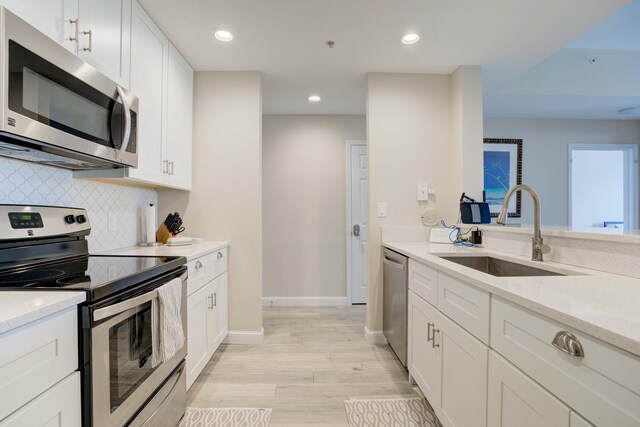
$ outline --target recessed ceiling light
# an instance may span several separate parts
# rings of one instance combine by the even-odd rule
[[[224,42],[228,42],[232,40],[233,40],[234,36],[230,31],[220,29],[222,30],[219,30],[215,31],[214,35],[216,39]]]
[[[634,112],[635,111],[635,107],[627,107],[629,108],[624,108],[617,111],[619,115],[628,115]]]
[[[407,33],[401,38],[401,42],[404,44],[408,45],[417,43],[420,39],[419,35],[415,33]]]
[[[321,101],[321,97],[317,95],[312,95],[308,97],[308,101],[312,103],[316,103]]]

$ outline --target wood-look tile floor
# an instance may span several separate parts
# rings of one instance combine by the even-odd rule
[[[188,392],[188,407],[263,407],[272,408],[271,426],[348,426],[343,401],[352,398],[383,398],[414,397],[418,395],[408,383],[407,374],[389,347],[366,344],[364,338],[365,306],[345,307],[281,307],[264,309],[263,320],[265,339],[263,345],[222,345]]]

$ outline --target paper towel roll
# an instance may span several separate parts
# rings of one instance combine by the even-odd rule
[[[157,216],[156,206],[153,204],[151,204],[145,208],[146,232],[146,243],[152,243],[156,242]]]

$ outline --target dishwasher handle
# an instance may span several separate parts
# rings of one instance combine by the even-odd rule
[[[404,270],[406,266],[404,264],[396,262],[385,257],[384,260],[384,264],[389,267],[397,269]]]

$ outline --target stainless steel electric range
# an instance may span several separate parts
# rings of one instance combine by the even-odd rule
[[[82,379],[83,426],[176,426],[186,409],[186,381],[184,363],[187,351],[186,344],[171,358],[155,367],[151,366],[152,343],[151,312],[152,301],[158,297],[157,288],[175,278],[182,279],[181,316],[186,337],[186,287],[187,273],[185,257],[157,257],[103,256],[89,255],[86,237],[92,230],[85,209],[40,206],[0,205],[0,290],[86,291],[87,301],[79,309],[80,368]]]

